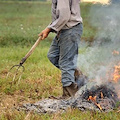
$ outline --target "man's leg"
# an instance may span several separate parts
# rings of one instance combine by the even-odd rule
[[[76,26],[71,29],[67,30],[64,31],[64,30],[60,33],[59,42],[60,50],[59,65],[62,72],[62,79],[63,89],[66,89],[70,94],[70,96],[74,95],[77,90],[78,90],[76,86],[75,79],[75,75],[74,77],[75,71],[76,67],[77,69],[77,65],[78,49],[78,45],[80,41],[80,37],[82,33],[79,33],[83,30],[79,29],[80,26]]]
[[[73,37],[72,39],[73,36],[69,35],[68,38],[64,39],[63,37],[61,41],[62,41],[62,42],[60,46],[60,57],[59,62],[60,68],[62,72],[62,83],[64,87],[68,86],[75,82],[74,75],[75,70],[76,66],[76,62],[77,62],[76,60],[78,52],[78,46],[76,42],[72,41]]]
[[[47,56],[48,56],[48,58],[52,64],[58,68],[59,68],[59,63],[58,65],[59,57],[59,51],[58,40],[57,35],[53,40],[52,42]]]

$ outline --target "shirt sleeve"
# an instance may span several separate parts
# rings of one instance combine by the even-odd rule
[[[58,32],[62,29],[69,20],[70,18],[70,5],[69,0],[57,0],[57,6],[56,11],[57,19],[47,26],[47,27],[52,29],[53,31]]]

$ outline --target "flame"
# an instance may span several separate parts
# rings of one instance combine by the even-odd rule
[[[98,96],[91,97],[93,96],[89,96],[88,101],[91,101],[89,100],[96,102],[96,97]]]
[[[120,65],[117,66],[117,65],[113,68],[115,68],[113,75],[113,81],[117,83],[120,78]]]
[[[103,100],[104,96],[103,93],[101,91],[101,97]]]
[[[113,81],[117,83],[120,78],[120,62],[119,64],[114,66],[113,79]],[[114,55],[120,55],[119,53],[120,52],[115,50],[111,53]]]
[[[114,55],[119,55],[119,51],[114,50],[112,53]]]
[[[89,96],[88,101],[90,101],[94,102],[95,106],[96,105],[101,111],[102,109],[101,105],[96,102],[96,100],[97,96],[91,97],[93,96]]]
[[[102,109],[101,105],[96,103],[96,105],[101,111]]]

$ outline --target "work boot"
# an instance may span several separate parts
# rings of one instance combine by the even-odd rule
[[[83,74],[79,69],[75,69],[75,74],[74,72],[75,80],[76,84],[77,82],[78,88],[78,89],[85,85],[88,81],[88,80],[87,76],[83,75]]]
[[[78,87],[76,83],[73,83],[69,86],[63,87],[63,96],[67,96],[65,97],[70,96],[68,97],[73,97],[78,90]]]
[[[73,83],[69,86],[63,87],[63,95],[58,97],[52,96],[51,96],[48,98],[60,100],[61,99],[67,99],[74,96],[77,91],[78,91],[78,87],[76,83]]]

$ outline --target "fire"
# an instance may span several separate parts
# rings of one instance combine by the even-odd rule
[[[101,97],[103,100],[104,97],[102,91],[101,93]]]
[[[119,64],[114,66],[113,81],[117,83],[120,78],[120,62]],[[120,52],[115,50],[111,53],[114,55],[120,55],[119,53]]]
[[[119,55],[119,51],[114,50],[112,53],[114,55]]]
[[[96,102],[96,100],[97,96],[91,97],[93,96],[89,96],[88,101],[90,101],[94,102],[95,106],[96,105],[101,111],[102,109],[101,105]]]
[[[120,78],[120,65],[117,66],[116,64],[115,69],[113,75],[113,81],[117,83]]]
[[[102,109],[101,105],[96,103],[96,105],[101,111]]]
[[[91,97],[93,96],[89,96],[88,101],[90,101],[90,100],[94,102],[96,102],[96,97],[98,96]]]

